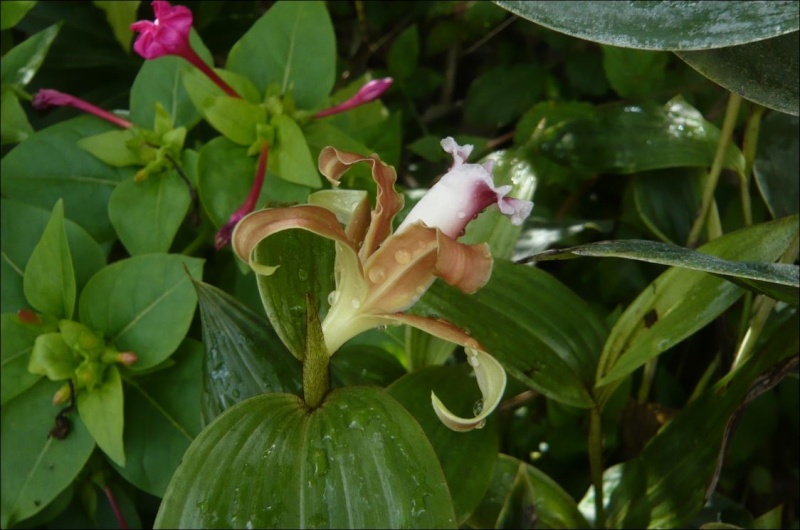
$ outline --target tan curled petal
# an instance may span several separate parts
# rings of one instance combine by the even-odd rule
[[[385,318],[409,325],[445,340],[461,345],[465,348],[469,364],[473,367],[482,396],[483,406],[479,414],[471,418],[461,418],[448,410],[433,392],[431,396],[434,411],[442,422],[451,429],[457,431],[468,431],[483,426],[487,417],[491,414],[501,401],[507,381],[506,373],[501,364],[482,349],[478,342],[461,329],[445,320],[398,313],[391,315],[380,315]]]
[[[323,190],[310,194],[308,198],[308,204],[312,204],[322,206],[334,212],[341,224],[345,225],[345,232],[355,247],[363,240],[370,223],[370,206],[368,192],[361,190]]]
[[[457,287],[467,294],[472,294],[485,285],[490,278],[493,265],[493,260],[488,245],[484,243],[472,245],[460,243],[437,230],[438,251],[434,274],[448,283]]]
[[[395,191],[394,186],[397,177],[394,168],[385,164],[374,154],[368,157],[353,153],[339,151],[329,146],[320,151],[319,162],[319,171],[336,187],[342,175],[354,165],[359,162],[364,162],[370,165],[372,169],[372,175],[377,185],[376,205],[372,213],[372,219],[359,252],[362,261],[366,260],[375,250],[392,232],[392,221],[395,215],[402,209],[404,202],[403,196]]]

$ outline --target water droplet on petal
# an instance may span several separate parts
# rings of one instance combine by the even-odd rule
[[[481,420],[481,421],[477,426],[476,424],[475,429],[482,429],[485,427],[486,421],[487,420]]]
[[[463,219],[467,217],[467,216],[466,212],[462,211],[460,211],[457,213],[457,217],[460,219]]]
[[[401,265],[409,263],[411,259],[411,254],[408,250],[404,249],[399,249],[401,250],[396,251],[394,255],[396,262]]]
[[[374,283],[378,284],[384,281],[386,277],[386,270],[382,267],[378,266],[370,269],[368,273],[369,280]]]
[[[474,368],[476,368],[481,365],[480,364],[480,360],[475,356],[469,356],[467,359],[469,364]]]
[[[335,290],[334,290],[329,293],[329,294],[327,298],[328,303],[332,306],[333,305],[338,301],[339,296],[339,292]]]
[[[361,301],[358,299],[355,298],[351,300],[351,305],[353,309],[358,309],[361,305]]]
[[[484,403],[483,399],[479,399],[474,403],[473,408],[473,414],[474,416],[478,416],[483,411]]]

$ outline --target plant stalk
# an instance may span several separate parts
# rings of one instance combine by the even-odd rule
[[[601,413],[599,407],[594,407],[590,412],[590,418],[588,444],[590,467],[590,471],[594,490],[595,512],[595,528],[605,528],[604,498],[603,491],[603,453],[602,422]]]

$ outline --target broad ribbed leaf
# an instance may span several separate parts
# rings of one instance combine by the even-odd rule
[[[392,384],[386,391],[403,405],[421,425],[438,456],[450,489],[458,522],[463,523],[478,505],[489,486],[498,449],[498,440],[496,428],[491,416],[484,428],[465,432],[457,432],[445,426],[435,413],[430,398],[432,390],[456,414],[462,417],[473,416],[481,398],[478,386],[471,380],[472,368],[465,363],[458,366],[432,366],[407,375]]]
[[[664,243],[642,240],[617,240],[592,243],[576,247],[552,250],[531,256],[525,261],[538,261],[567,259],[579,257],[605,257],[631,259],[710,273],[719,276],[745,288],[773,297],[797,307],[800,303],[800,269],[797,265],[766,262],[747,262],[727,260],[683,247]]]
[[[198,295],[205,350],[203,373],[203,389],[202,410],[204,421],[208,423],[228,408],[246,399],[260,394],[285,392],[301,395],[302,367],[276,336],[265,317],[256,314],[240,302],[218,288],[202,282],[193,282]]]
[[[560,32],[588,40],[623,47],[660,50],[686,50],[716,48],[746,43],[784,34],[799,29],[797,3],[789,1],[755,2],[638,1],[634,2],[576,1],[541,1],[497,0],[497,4],[522,17]]]
[[[778,218],[798,213],[798,196],[800,196],[800,174],[797,169],[800,165],[800,154],[797,147],[800,142],[800,122],[798,118],[779,113],[771,113],[764,118],[761,124],[757,154],[753,167],[756,182],[763,198],[773,217]]]
[[[468,330],[485,348],[488,352],[499,360],[510,374],[532,388],[555,400],[578,407],[590,407],[593,403],[590,390],[593,384],[595,367],[606,333],[604,325],[587,304],[566,287],[544,271],[496,260],[492,276],[487,285],[473,295],[467,295],[455,288],[437,281],[414,308],[414,312],[442,317]]]
[[[637,105],[610,105],[596,108],[593,115],[564,122],[545,129],[539,138],[542,153],[558,163],[580,170],[609,173],[628,174],[649,170],[676,167],[709,167],[713,161],[719,139],[719,129],[704,119],[700,112],[678,97],[661,106],[649,104]],[[731,144],[724,159],[724,166],[740,172],[744,170],[744,157],[736,146]]]
[[[797,80],[800,75],[800,33],[795,31],[786,35],[748,44],[711,50],[676,52],[679,57],[699,72],[723,87],[763,106],[797,116],[800,112],[800,87]]]
[[[380,389],[355,387],[332,391],[318,409],[310,412],[296,395],[274,394],[258,396],[230,408],[205,429],[192,443],[168,488],[155,523],[155,528],[386,528],[432,528],[455,527],[456,523],[446,481],[431,445],[414,419],[402,406]]]
[[[630,304],[611,331],[602,353],[597,374],[598,386],[603,386],[601,402],[607,399],[620,380],[647,361],[677,344],[709,323],[734,303],[745,292],[741,288],[725,280],[697,271],[672,267],[661,275]],[[720,237],[699,248],[700,252],[727,260],[773,262],[782,254],[798,233],[798,220],[795,216],[745,228]]]

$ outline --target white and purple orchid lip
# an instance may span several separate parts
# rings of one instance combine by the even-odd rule
[[[426,226],[438,229],[451,238],[458,238],[463,234],[467,224],[485,209],[493,204],[497,204],[501,212],[508,217],[514,225],[520,225],[531,213],[533,202],[505,196],[513,189],[510,185],[495,187],[493,179],[493,161],[488,161],[483,164],[467,164],[466,160],[473,149],[472,145],[459,146],[452,137],[442,139],[441,145],[445,151],[452,154],[454,161],[449,171],[428,191],[407,216],[398,228],[399,233],[415,222],[422,221]]]

